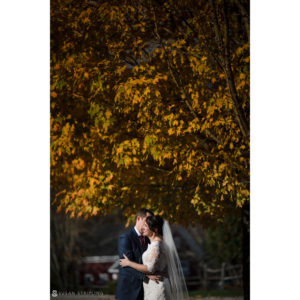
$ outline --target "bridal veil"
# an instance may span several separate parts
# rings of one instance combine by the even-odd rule
[[[179,257],[176,248],[173,238],[170,226],[168,221],[164,220],[163,227],[163,240],[165,245],[167,261],[169,281],[169,285],[166,287],[168,298],[174,300],[184,300],[189,299],[187,289],[183,272]]]

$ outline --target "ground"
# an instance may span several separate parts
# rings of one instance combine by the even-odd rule
[[[63,296],[51,297],[51,299],[60,300],[74,300],[72,299],[79,300],[115,300],[115,297],[111,295],[104,295],[102,296]],[[190,298],[190,300],[243,300],[243,297],[209,297],[207,298]]]

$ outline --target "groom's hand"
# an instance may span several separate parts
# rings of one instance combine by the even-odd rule
[[[149,279],[153,280],[157,283],[159,283],[159,281],[163,281],[165,276],[167,279],[169,276],[168,272],[168,268],[166,266],[165,269],[161,272],[157,272],[151,275],[147,275]]]
[[[148,278],[155,281],[157,283],[159,283],[159,281],[163,281],[163,276],[155,274],[151,275],[147,275]]]

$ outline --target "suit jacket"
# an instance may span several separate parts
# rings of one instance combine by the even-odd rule
[[[116,298],[120,300],[143,300],[143,281],[145,276],[146,275],[132,268],[128,267],[120,267],[118,281],[117,285]],[[118,246],[118,254],[120,258],[124,258],[123,253],[132,261],[137,263],[142,264],[142,256],[143,252],[147,249],[149,243],[150,243],[149,239],[145,236],[145,244],[143,249],[137,233],[133,227],[132,229],[124,233],[119,237]]]

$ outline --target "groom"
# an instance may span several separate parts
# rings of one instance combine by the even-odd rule
[[[154,215],[150,210],[143,208],[137,212],[136,218],[136,222],[135,227],[128,231],[124,233],[119,237],[118,246],[118,253],[120,258],[123,258],[123,253],[131,260],[138,263],[142,264],[142,254],[146,251],[147,247],[150,242],[148,238],[143,236],[143,227],[148,216]],[[148,281],[149,279],[157,281],[162,279],[162,276],[158,275],[146,275],[134,269],[129,267],[119,268],[119,275],[116,294],[116,299],[121,300],[143,300],[144,295],[143,292],[143,281]]]

